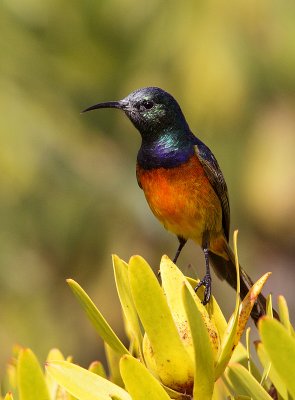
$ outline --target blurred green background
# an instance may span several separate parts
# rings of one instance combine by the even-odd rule
[[[32,347],[43,360],[50,347],[56,346],[83,365],[101,356],[102,344],[65,283],[65,278],[73,277],[88,291],[116,331],[123,337],[121,316],[112,276],[111,253],[116,253],[127,261],[132,254],[142,254],[156,270],[162,253],[173,256],[178,242],[160,226],[149,210],[135,177],[135,160],[141,139],[126,117],[117,110],[106,110],[80,115],[82,109],[97,102],[120,99],[139,86],[159,86],[172,93],[180,103],[192,130],[211,148],[221,165],[229,187],[232,215],[232,228],[239,228],[239,259],[254,280],[270,269],[274,273],[265,291],[285,294],[294,318],[295,204],[295,2],[274,0],[242,0],[238,2],[223,0],[160,1],[110,0],[106,1],[2,0],[0,4],[0,101],[1,111],[0,134],[0,368],[4,367],[14,343]],[[183,252],[178,263],[187,274],[204,273],[204,261],[200,250],[191,242]],[[214,278],[214,292],[228,316],[233,307],[231,289]]]

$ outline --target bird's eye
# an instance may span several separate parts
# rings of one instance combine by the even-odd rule
[[[148,100],[144,100],[142,103],[143,107],[146,109],[151,109],[154,105],[154,103],[153,102]]]

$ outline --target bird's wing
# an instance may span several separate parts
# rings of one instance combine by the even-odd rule
[[[225,237],[229,240],[230,220],[230,209],[228,193],[227,186],[224,178],[220,168],[216,159],[213,154],[210,150],[204,143],[197,139],[196,146],[196,152],[197,156],[202,165],[211,184],[221,203],[223,216],[222,220]]]

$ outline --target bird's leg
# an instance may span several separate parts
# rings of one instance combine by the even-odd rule
[[[178,235],[179,245],[175,255],[173,259],[173,262],[175,265],[180,254],[182,249],[186,243],[187,241],[188,240],[183,238],[179,236]],[[157,274],[158,277],[160,277],[160,269]]]
[[[173,260],[173,262],[175,265],[180,254],[182,249],[186,243],[187,241],[187,239],[182,238],[184,237],[178,236],[179,244],[179,245]]]
[[[196,293],[199,288],[199,287],[203,285],[205,287],[204,298],[202,303],[205,305],[209,302],[211,295],[211,278],[209,262],[209,254],[207,246],[203,248],[203,250],[205,257],[206,272],[204,277],[203,278],[198,284],[195,288],[195,291]]]

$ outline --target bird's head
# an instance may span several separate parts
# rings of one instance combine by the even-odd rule
[[[123,110],[145,140],[152,139],[160,134],[164,131],[167,133],[167,130],[187,130],[188,128],[185,118],[176,100],[167,92],[157,87],[145,87],[134,91],[122,100],[102,103],[99,103],[86,109],[83,112],[101,108],[117,108]]]

